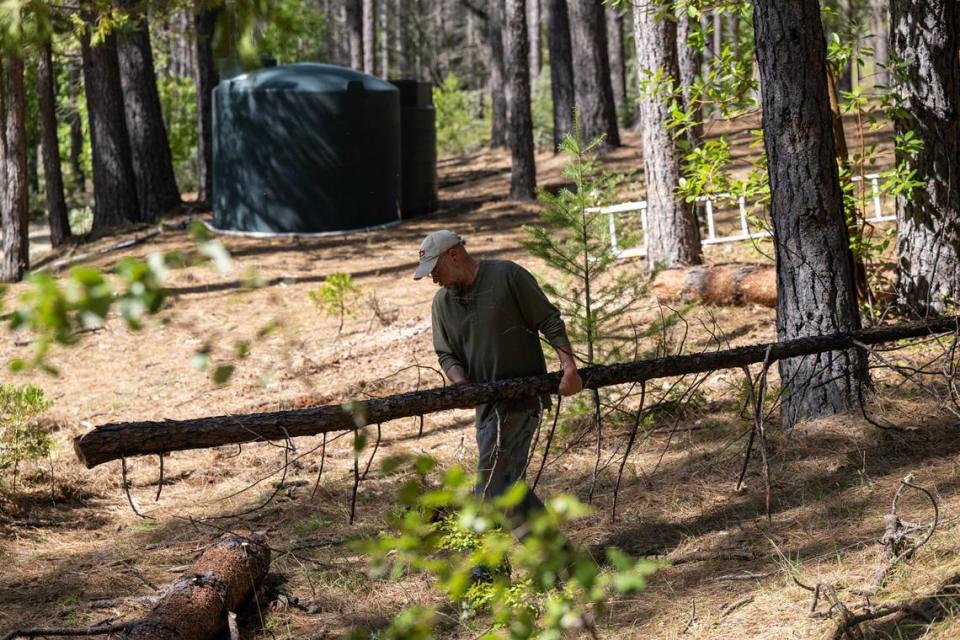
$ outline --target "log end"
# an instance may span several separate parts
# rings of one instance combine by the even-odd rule
[[[88,470],[101,463],[92,460],[88,458],[85,451],[84,452],[83,440],[87,434],[82,434],[73,438],[73,446],[75,454],[80,462],[81,462]]]

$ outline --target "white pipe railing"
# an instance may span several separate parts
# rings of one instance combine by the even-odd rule
[[[611,249],[614,255],[621,258],[647,255],[647,201],[633,201],[602,207],[587,208],[587,213],[607,215]],[[702,242],[703,245],[728,243],[770,237],[770,232],[764,230],[750,231],[745,197],[741,195],[737,197],[739,225],[739,234],[723,236],[717,234],[714,206],[715,202],[732,199],[732,194],[722,193],[713,197],[703,196],[697,197],[695,201],[698,205],[703,202],[704,207],[707,236]],[[639,211],[641,215],[641,229],[643,237],[643,243],[641,247],[621,249],[619,245],[616,221],[617,215],[633,213]],[[862,178],[871,182],[871,196],[874,214],[863,221],[870,223],[896,221],[896,215],[884,215],[882,209],[881,191],[879,184],[879,174],[867,174]],[[855,176],[850,179],[856,183],[861,180],[861,176]]]

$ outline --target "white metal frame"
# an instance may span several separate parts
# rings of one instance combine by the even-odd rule
[[[647,201],[634,201],[603,207],[586,209],[589,214],[607,214],[611,248],[614,255],[619,258],[645,256],[647,252]],[[751,232],[748,225],[746,201],[744,195],[737,198],[739,211],[740,233],[723,237],[717,235],[714,214],[714,203],[719,199],[731,199],[731,194],[724,193],[712,198],[701,196],[696,199],[696,203],[703,203],[706,221],[707,237],[701,241],[703,245],[727,243],[769,237],[770,233],[766,231]],[[643,237],[643,246],[620,250],[616,227],[616,216],[640,211]],[[896,221],[896,215],[883,215],[879,182],[880,174],[866,174],[863,179],[870,181],[873,213],[865,222],[874,223]],[[861,176],[853,176],[852,181],[857,182],[861,180]]]

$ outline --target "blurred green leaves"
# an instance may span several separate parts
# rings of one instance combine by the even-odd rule
[[[494,625],[482,638],[562,638],[571,630],[589,629],[611,596],[635,592],[644,587],[646,578],[656,569],[654,563],[633,560],[618,550],[607,550],[608,567],[602,567],[585,551],[572,544],[561,529],[591,513],[591,508],[569,495],[556,496],[548,502],[546,511],[533,514],[523,524],[526,533],[519,542],[509,533],[517,523],[507,514],[522,501],[527,489],[519,483],[494,500],[481,500],[474,492],[474,477],[459,466],[445,471],[439,485],[429,479],[436,462],[424,456],[413,463],[413,478],[408,480],[397,495],[402,508],[392,519],[393,530],[360,543],[359,548],[371,557],[371,571],[376,577],[397,577],[410,570],[427,572],[437,579],[437,585],[470,616],[480,609],[489,610]],[[418,608],[399,614],[382,637],[435,638],[431,611]],[[471,571],[477,567],[491,568],[489,582],[471,580]],[[401,635],[402,628],[411,635]]]
[[[204,225],[198,222],[191,227],[191,234],[197,245],[198,253],[190,256],[180,252],[154,253],[145,258],[123,257],[108,273],[87,265],[73,266],[63,279],[46,272],[33,272],[26,277],[27,288],[18,295],[15,308],[9,316],[9,327],[15,331],[24,331],[33,334],[33,352],[31,359],[16,358],[8,364],[14,372],[37,368],[52,373],[57,372],[45,359],[53,344],[70,345],[76,343],[81,333],[102,327],[113,309],[121,316],[128,327],[134,330],[140,329],[146,316],[153,315],[161,310],[168,295],[165,285],[170,270],[212,261],[220,271],[232,269],[230,255],[218,240],[212,238]],[[233,370],[221,367],[214,372],[214,380],[226,381]],[[199,352],[194,358],[194,365],[199,369],[206,368],[206,354]]]

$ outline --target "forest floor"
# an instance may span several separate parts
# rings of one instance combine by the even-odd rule
[[[166,456],[162,492],[157,500],[158,459],[130,459],[131,496],[150,519],[135,516],[121,485],[120,462],[85,469],[74,457],[71,439],[94,426],[110,422],[171,419],[289,409],[440,386],[430,339],[431,282],[411,280],[420,240],[429,231],[447,227],[462,234],[479,257],[516,259],[545,279],[556,281],[548,267],[522,250],[523,226],[537,221],[537,205],[508,202],[509,156],[498,150],[440,162],[442,212],[394,227],[340,236],[260,239],[221,236],[236,265],[230,274],[202,265],[171,271],[169,304],[135,332],[115,317],[72,347],[56,348],[48,357],[60,374],[5,374],[7,382],[40,384],[54,404],[43,417],[57,444],[51,460],[21,468],[15,491],[7,470],[0,489],[0,634],[15,627],[85,625],[138,618],[147,606],[132,599],[93,609],[94,600],[156,594],[224,528],[264,529],[274,550],[268,601],[245,618],[244,638],[337,638],[351,628],[375,630],[407,606],[444,604],[428,577],[412,573],[394,581],[370,577],[365,557],[352,550],[351,541],[385,530],[403,476],[380,474],[376,463],[359,490],[356,524],[348,526],[353,454],[350,438],[331,439],[318,491],[319,436],[296,439],[297,455],[278,488],[285,453],[270,443],[181,452]],[[601,638],[828,638],[837,622],[809,617],[813,595],[794,582],[831,584],[848,605],[864,599],[851,591],[870,582],[880,554],[879,538],[901,479],[909,473],[938,499],[940,522],[930,541],[893,570],[876,600],[907,600],[928,594],[960,574],[960,428],[946,406],[930,394],[947,384],[933,375],[923,387],[907,383],[890,369],[877,368],[870,417],[907,430],[877,429],[859,414],[804,424],[787,433],[769,423],[770,517],[760,463],[755,455],[741,491],[735,491],[752,418],[743,411],[743,372],[716,371],[702,378],[691,402],[662,413],[654,429],[639,438],[626,468],[616,522],[611,522],[612,493],[629,428],[612,420],[603,442],[594,513],[567,531],[575,543],[615,545],[638,558],[701,550],[707,559],[661,567],[641,594],[612,602],[597,624]],[[688,353],[776,340],[774,313],[769,307],[692,307],[675,326],[638,341],[641,356],[663,348]],[[427,415],[422,438],[415,418],[385,423],[381,455],[427,453],[444,467],[475,462],[472,410]],[[566,416],[537,492],[544,496],[568,491],[585,500],[595,462],[596,442],[588,420]],[[349,272],[362,291],[338,336],[338,318],[319,312],[309,296],[330,273]],[[192,247],[186,231],[168,230],[128,249],[92,256],[82,262],[108,270],[123,256]],[[475,638],[488,627],[484,614],[459,616],[457,607],[445,606],[443,638]],[[708,263],[767,261],[751,244],[708,246]],[[960,620],[950,617],[928,625],[902,626],[897,637],[957,638]],[[250,352],[225,386],[214,385],[209,372],[216,363],[235,362],[234,344],[249,340]],[[641,167],[637,136],[603,158],[610,169]],[[902,364],[942,356],[944,342],[931,341],[887,356]],[[918,523],[932,519],[929,501],[909,491],[899,505],[904,518]],[[29,335],[8,333],[0,344],[0,362],[30,355]],[[649,293],[640,299],[633,321],[642,328],[656,324],[665,310]],[[544,153],[537,157],[540,185],[560,184],[563,158]],[[100,240],[75,252],[88,252],[143,233],[138,231]],[[617,266],[644,278],[643,260],[623,260]],[[201,349],[208,349],[211,365],[203,372],[190,364]],[[267,286],[245,288],[245,277],[255,270]],[[6,294],[8,310],[27,285],[16,285]],[[657,380],[650,394],[669,395],[669,386]],[[277,592],[296,597],[303,609],[283,603]],[[774,366],[770,389],[779,386]]]

